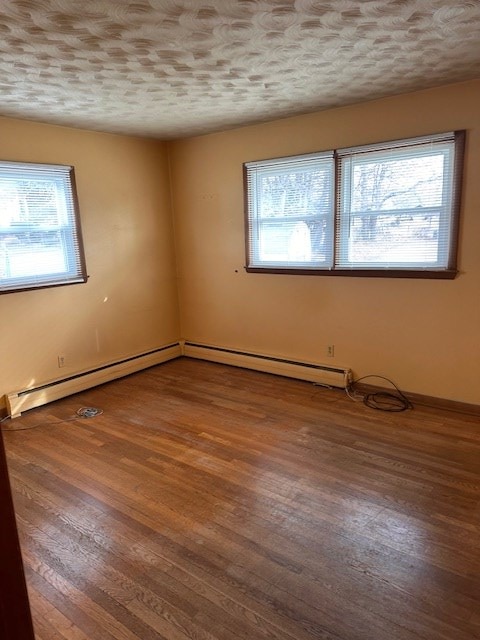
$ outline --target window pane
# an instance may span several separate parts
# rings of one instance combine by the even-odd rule
[[[259,258],[261,262],[296,264],[294,263],[312,263],[323,265],[330,262],[331,248],[331,240],[326,219],[306,219],[305,221],[289,222],[284,221],[264,223],[261,224],[258,242],[259,248]]]
[[[437,213],[423,216],[410,216],[405,214],[396,216],[392,215],[386,215],[352,216],[349,236],[348,255],[349,262],[380,265],[388,264],[403,265],[410,263],[421,264],[436,264],[439,258],[438,247],[439,223],[440,217]]]
[[[290,171],[288,173],[260,174],[257,186],[257,196],[259,200],[259,218],[284,217],[297,217],[316,216],[329,212],[331,207],[331,173],[327,168],[314,170]]]
[[[441,206],[442,202],[444,179],[444,153],[432,155],[424,155],[417,157],[393,158],[385,159],[379,157],[375,160],[353,162],[352,201],[351,211],[355,212],[404,209],[437,206]]]
[[[38,277],[46,275],[61,274],[69,270],[66,261],[66,252],[61,236],[58,231],[42,232],[35,232],[19,233],[0,236],[0,279],[19,278],[29,277],[33,272]]]

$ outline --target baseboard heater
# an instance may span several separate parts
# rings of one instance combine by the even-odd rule
[[[14,392],[6,395],[7,414],[13,418],[20,416],[22,412],[105,383],[181,356],[182,352],[182,345],[178,342],[151,351],[118,361],[59,380],[36,387]]]
[[[309,362],[301,362],[279,357],[265,355],[212,346],[185,341],[183,348],[183,355],[190,357],[269,373],[304,380],[331,387],[346,388],[351,380],[351,370],[347,368],[340,368]]]

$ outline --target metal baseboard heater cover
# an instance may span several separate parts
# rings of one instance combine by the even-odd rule
[[[190,357],[264,372],[313,382],[318,384],[345,389],[351,380],[352,373],[350,368],[339,368],[316,363],[295,361],[283,358],[240,351],[185,341],[183,348],[183,355]]]
[[[6,395],[7,413],[13,418],[18,417],[25,411],[119,378],[178,357],[182,356],[182,345],[178,342],[145,353],[112,363],[37,387],[11,393]]]

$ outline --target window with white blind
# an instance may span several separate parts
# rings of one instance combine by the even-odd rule
[[[69,166],[10,162],[0,162],[0,293],[85,282],[87,278],[81,235],[73,168]]]
[[[247,271],[351,275],[453,278],[456,273],[456,255],[461,175],[463,161],[464,131],[455,132],[294,157],[246,163],[244,167],[246,192],[247,248]]]
[[[334,165],[333,153],[329,152],[246,164],[249,232],[249,266],[280,267],[287,265],[292,268],[299,267],[311,269],[331,267],[333,258],[333,241]]]

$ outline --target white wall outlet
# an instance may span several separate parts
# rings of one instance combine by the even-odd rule
[[[327,346],[326,353],[327,357],[334,357],[335,346],[332,344],[328,345]]]
[[[61,368],[65,366],[66,364],[66,357],[63,355],[58,355],[58,359],[57,357],[58,363],[58,367]]]

